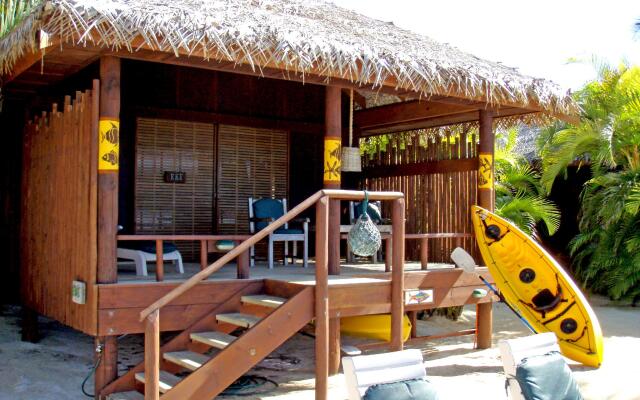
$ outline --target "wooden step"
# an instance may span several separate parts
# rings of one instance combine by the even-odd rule
[[[107,400],[144,400],[144,395],[136,391],[129,391],[125,392],[113,393],[107,396]]]
[[[241,302],[245,304],[250,304],[255,305],[272,308],[276,308],[280,306],[285,303],[288,299],[279,297],[267,295],[249,295],[241,297]]]
[[[220,314],[216,315],[217,321],[227,323],[241,327],[248,328],[252,327],[259,322],[261,318],[253,315],[240,313],[230,313],[226,314]]]
[[[178,351],[174,352],[170,352],[164,353],[163,358],[166,360],[176,364],[192,371],[194,371],[210,360],[210,358],[202,354],[190,351]]]
[[[238,338],[235,336],[229,335],[222,332],[214,331],[207,332],[191,333],[190,336],[191,340],[194,341],[205,344],[212,347],[220,349],[224,349],[235,340]]]
[[[159,388],[161,393],[165,393],[168,391],[180,382],[181,378],[178,377],[170,373],[160,370]],[[140,372],[135,374],[135,379],[140,382],[144,384],[145,382],[145,376],[144,372]]]

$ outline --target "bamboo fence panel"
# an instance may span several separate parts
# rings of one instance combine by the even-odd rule
[[[477,163],[469,163],[477,159],[477,136],[475,132],[465,129],[454,133],[445,131],[442,135],[399,134],[386,136],[387,140],[377,140],[363,157],[363,173],[362,186],[368,190],[377,191],[402,191],[406,197],[406,233],[473,233],[470,215],[472,205],[477,203]],[[429,239],[429,262],[450,262],[450,252],[459,245],[477,256],[476,240],[472,238],[457,239]],[[468,167],[447,171],[440,168],[436,172],[424,166],[428,164],[432,167],[442,161],[447,161],[455,160],[473,167]],[[413,260],[419,259],[419,241],[410,240],[406,244],[406,257]],[[379,174],[383,170],[394,171],[393,167],[404,165],[411,168],[404,169],[405,173]],[[389,211],[385,206],[385,215],[389,215]]]
[[[61,110],[54,103],[50,112],[44,112],[25,127],[22,191],[23,195],[21,240],[22,262],[21,271],[22,293],[24,304],[38,312],[91,335],[97,334],[97,292],[95,287],[97,263],[97,119],[93,116],[97,114],[97,92],[76,92],[73,100],[68,95]],[[72,283],[75,279],[86,283],[86,305],[72,302]]]

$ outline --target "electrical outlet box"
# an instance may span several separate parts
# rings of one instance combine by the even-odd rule
[[[85,304],[86,302],[86,285],[84,282],[80,281],[73,281],[72,284],[72,301],[77,304]]]

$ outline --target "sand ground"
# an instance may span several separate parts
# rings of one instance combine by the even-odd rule
[[[0,400],[43,399],[85,399],[79,387],[92,366],[93,343],[91,338],[50,320],[40,319],[44,338],[37,344],[20,342],[19,307],[4,307],[0,316]],[[608,305],[606,300],[595,298],[591,300],[602,325],[605,337],[605,359],[600,369],[593,369],[571,364],[585,399],[640,399],[640,384],[637,377],[638,360],[640,360],[640,309]],[[472,336],[445,339],[419,345],[424,355],[428,374],[440,391],[442,399],[506,399],[501,363],[497,348],[475,351]],[[245,397],[229,396],[225,399],[313,399],[313,339],[303,335],[296,335],[249,373],[270,378],[280,385],[275,389],[269,383],[260,389],[260,393]],[[504,305],[496,304],[494,308],[494,344],[501,339],[528,335],[527,331],[518,320]],[[474,309],[470,307],[465,309],[460,319],[454,322],[441,317],[435,317],[419,322],[419,333],[423,335],[470,328],[474,323]],[[122,372],[142,359],[141,336],[131,335],[120,339],[120,368]],[[346,399],[343,375],[330,378],[330,399]],[[344,341],[354,343],[357,339],[344,337]],[[91,379],[87,389],[91,391]]]

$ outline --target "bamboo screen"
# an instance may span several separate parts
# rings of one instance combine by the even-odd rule
[[[223,233],[245,233],[249,232],[248,217],[248,197],[287,198],[288,190],[288,157],[289,139],[287,131],[254,128],[226,125],[219,125],[218,131],[217,204],[218,232]]]
[[[135,229],[137,234],[213,234],[213,208],[215,131],[213,124],[199,123],[173,120],[137,118],[136,148],[135,219]],[[180,241],[175,243],[186,260],[195,259],[199,251],[199,244]],[[165,183],[164,172],[183,172],[187,175],[184,183]]]
[[[368,152],[363,158],[363,186],[369,190],[387,190],[404,192],[406,199],[406,233],[473,233],[470,215],[470,206],[476,204],[477,190],[477,136],[475,132],[465,129],[457,135],[447,131],[441,135],[426,136],[419,132],[412,132],[362,140]],[[463,239],[429,239],[429,262],[450,262],[450,253],[458,245],[477,255],[473,237]],[[419,258],[419,241],[407,241],[406,252],[408,258],[415,260]]]
[[[97,261],[97,148],[98,82],[94,81],[94,91],[77,92],[73,102],[68,95],[62,107],[53,106],[51,112],[45,112],[25,127],[23,161],[21,227],[22,260],[21,267],[22,296],[25,305],[38,312],[91,335],[95,335],[97,331],[97,292],[95,288]],[[71,290],[74,279],[86,283],[86,305],[77,304],[72,301]]]

